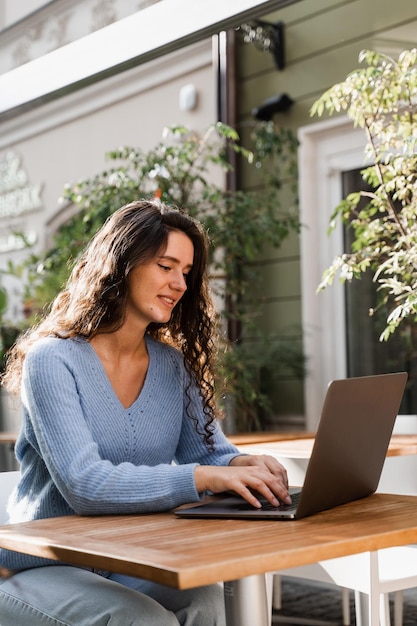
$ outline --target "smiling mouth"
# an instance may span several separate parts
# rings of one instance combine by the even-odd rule
[[[175,300],[171,298],[164,296],[160,296],[160,299],[168,305],[168,306],[173,307],[175,304]]]

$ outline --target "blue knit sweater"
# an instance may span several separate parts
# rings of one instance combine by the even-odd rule
[[[13,523],[41,518],[78,514],[84,515],[121,514],[163,511],[200,498],[195,486],[194,471],[197,464],[227,465],[239,452],[225,437],[217,425],[214,436],[215,452],[210,452],[185,411],[187,400],[185,392],[188,379],[182,356],[177,350],[147,337],[146,341],[149,355],[149,367],[142,391],[134,403],[127,409],[120,403],[93,348],[86,340],[49,338],[38,341],[25,358],[22,392],[23,422],[16,446],[16,454],[21,466],[21,481],[8,503],[9,521]],[[0,549],[0,566],[10,569],[28,568],[48,564],[47,560]],[[203,423],[202,405],[197,389],[192,387],[193,414],[200,415],[200,431]]]

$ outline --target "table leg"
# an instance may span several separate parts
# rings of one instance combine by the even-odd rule
[[[369,626],[369,599],[368,595],[355,590],[355,608],[356,626]]]
[[[380,600],[379,596],[371,599],[368,594],[361,593],[355,590],[356,623],[356,626],[380,626],[380,617],[381,613],[379,604]]]
[[[224,583],[224,590],[226,613],[226,622],[227,626],[268,626],[270,619],[267,600],[265,574],[255,575]]]

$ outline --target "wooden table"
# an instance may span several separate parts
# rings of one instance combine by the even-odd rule
[[[314,438],[315,434],[304,430],[302,431],[274,432],[262,432],[244,433],[228,435],[228,439],[237,446],[252,444],[260,444],[272,442],[297,440],[299,439]]]
[[[301,520],[285,522],[205,519],[197,520],[175,518],[173,513],[142,515],[87,517],[74,516],[40,520],[0,527],[0,546],[25,553],[137,576],[182,589],[224,581],[227,622],[228,626],[265,626],[268,622],[264,573],[351,554],[417,542],[417,497],[378,493],[371,496]]]
[[[288,456],[308,459],[311,455],[311,451],[314,443],[314,434],[310,433],[294,433],[293,436],[278,437],[270,434],[266,437],[259,437],[251,440],[249,436],[235,437],[234,443],[243,451],[253,453],[260,450],[265,453],[272,452],[278,453],[283,456]],[[392,435],[387,453],[387,457],[417,455],[417,435]]]
[[[0,444],[9,444],[14,446],[16,442],[17,436],[17,434],[13,432],[9,432],[4,431],[0,432]]]

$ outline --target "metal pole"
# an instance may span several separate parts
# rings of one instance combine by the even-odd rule
[[[269,613],[267,600],[265,574],[260,574],[224,583],[224,590],[226,613],[226,622],[227,626],[266,626],[270,623],[268,613]]]

